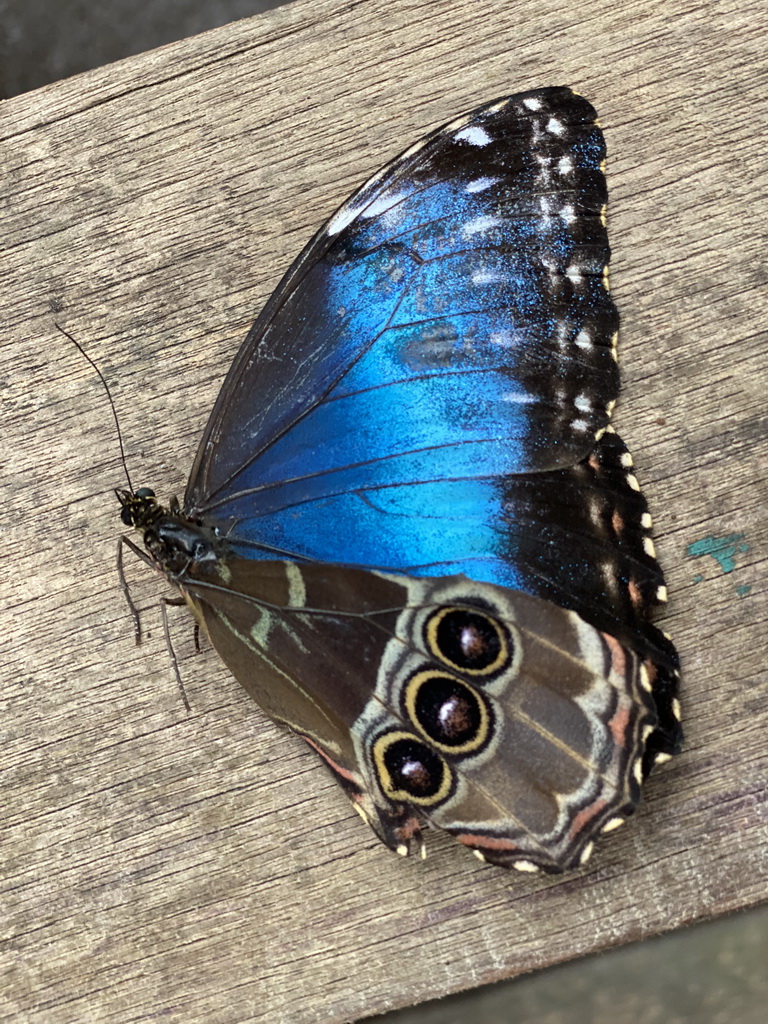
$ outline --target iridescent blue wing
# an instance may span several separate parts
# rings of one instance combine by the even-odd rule
[[[619,385],[612,346],[618,318],[606,288],[605,270],[609,254],[604,219],[603,139],[590,103],[565,88],[542,90],[489,104],[435,132],[371,180],[336,213],[296,261],[254,325],[234,363],[214,409],[191,476],[185,503],[188,510],[238,522],[238,531],[260,541],[260,526],[246,530],[244,521],[308,503],[322,503],[347,524],[380,489],[464,478],[486,478],[571,465],[587,454],[598,431],[604,428]],[[340,528],[335,560],[370,563],[370,550],[351,550]]]
[[[565,87],[502,98],[452,122],[410,149],[362,187],[326,224],[293,265],[254,325],[230,370],[201,443],[185,499],[185,512],[219,526],[240,557],[342,564],[418,576],[456,575],[529,593],[578,611],[588,621],[674,673],[674,650],[646,620],[648,607],[662,596],[663,580],[648,537],[648,511],[636,487],[625,447],[606,428],[619,385],[614,346],[619,319],[608,290],[603,137],[591,104]]]

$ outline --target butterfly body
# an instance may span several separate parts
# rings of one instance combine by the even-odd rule
[[[202,440],[182,507],[163,508],[148,490],[120,493],[124,521],[141,530],[150,559],[181,591],[229,668],[271,717],[295,730],[322,756],[379,838],[403,854],[418,846],[423,823],[445,829],[488,861],[525,870],[561,870],[584,861],[598,832],[623,820],[637,804],[643,773],[679,746],[675,649],[646,617],[664,591],[649,535],[650,517],[631,471],[631,457],[608,423],[618,387],[614,345],[618,318],[607,288],[602,135],[590,104],[566,89],[546,89],[496,101],[438,131],[383,170],[341,208],[296,261],[252,328],[225,381]]]

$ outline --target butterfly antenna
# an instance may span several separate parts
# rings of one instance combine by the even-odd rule
[[[128,469],[123,440],[115,404],[107,381],[98,366],[77,340],[57,323],[53,324],[80,352],[97,374],[104,388],[111,409],[115,424],[121,461],[131,494],[133,494],[134,490]]]

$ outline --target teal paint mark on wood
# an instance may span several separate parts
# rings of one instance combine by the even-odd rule
[[[735,569],[735,557],[738,552],[746,552],[750,549],[744,538],[744,534],[739,533],[721,537],[708,536],[688,545],[685,553],[690,557],[700,557],[708,555],[715,559],[724,573],[729,573]]]
[[[736,588],[736,591],[739,597],[744,597],[748,596],[752,588],[750,584],[744,584],[746,585],[741,585]]]

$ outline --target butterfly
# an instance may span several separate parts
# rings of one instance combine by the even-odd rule
[[[487,862],[526,871],[563,871],[586,861],[596,836],[621,824],[637,805],[644,775],[679,749],[678,658],[671,641],[648,620],[652,608],[666,597],[649,530],[651,522],[627,449],[609,423],[619,384],[616,354],[618,316],[608,288],[603,135],[591,104],[566,87],[510,95],[478,108],[428,135],[371,178],[330,218],[292,265],[251,329],[230,369],[203,434],[182,504],[161,505],[149,487],[118,491],[122,521],[141,532],[145,550],[127,543],[178,589],[229,669],[271,718],[293,730],[318,753],[383,844],[402,854],[422,850],[425,825],[445,830]]]

